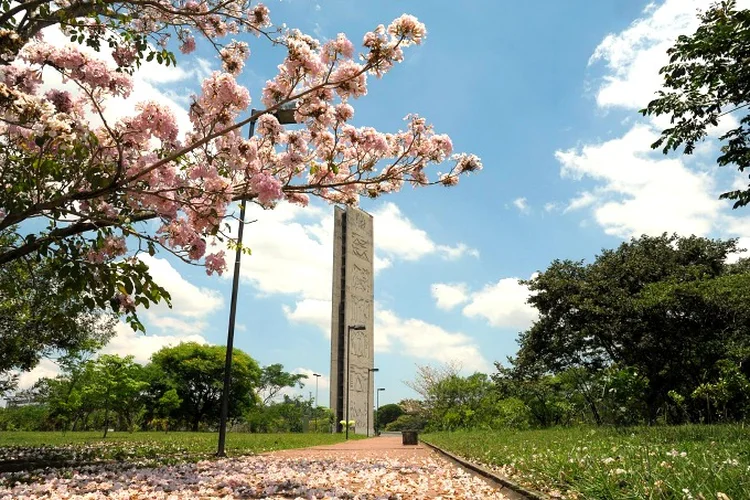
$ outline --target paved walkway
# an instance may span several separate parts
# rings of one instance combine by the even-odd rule
[[[292,469],[300,468],[307,470],[306,487],[331,492],[330,488],[336,486],[335,498],[370,499],[508,499],[498,487],[452,463],[424,445],[408,446],[401,445],[401,436],[384,436],[324,446],[272,452],[263,455],[273,461],[279,460]]]

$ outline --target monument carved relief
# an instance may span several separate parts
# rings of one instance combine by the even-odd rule
[[[356,234],[353,234],[352,247],[352,253],[357,257],[367,262],[371,262],[370,251],[373,243],[366,238]]]
[[[352,227],[359,230],[363,232],[368,230],[368,225],[369,219],[364,213],[360,211],[356,211],[352,210],[347,212],[348,222],[351,223]]]
[[[352,382],[351,391],[360,392],[367,392],[367,381],[366,368],[360,367],[352,368]]]
[[[352,312],[352,318],[355,323],[367,323],[372,317],[372,299],[355,296],[351,296]]]
[[[353,263],[352,268],[353,269],[352,276],[352,286],[353,290],[358,291],[367,295],[372,295],[370,270],[365,267],[361,267]]]
[[[369,359],[369,339],[362,335],[355,334],[361,332],[352,332],[353,336],[351,340],[351,353],[352,359],[357,358],[365,358]]]

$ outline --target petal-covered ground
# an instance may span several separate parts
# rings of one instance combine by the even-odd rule
[[[416,458],[371,457],[355,458],[332,454],[331,456],[291,457],[270,455],[228,459],[154,468],[139,468],[126,464],[40,471],[25,474],[25,480],[8,485],[9,474],[0,475],[0,480],[7,485],[0,488],[0,500],[41,498],[58,499],[184,499],[188,498],[245,499],[269,498],[274,499],[408,499],[431,498],[458,499],[504,499],[503,495],[484,481],[433,455]]]

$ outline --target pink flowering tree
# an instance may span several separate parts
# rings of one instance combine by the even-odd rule
[[[270,209],[282,201],[306,205],[312,195],[332,203],[356,205],[361,196],[375,197],[400,190],[403,186],[456,185],[461,174],[482,169],[475,155],[454,154],[450,137],[436,133],[422,117],[407,115],[404,130],[388,133],[349,124],[354,114],[353,101],[367,93],[368,78],[380,78],[404,58],[404,50],[425,40],[426,27],[408,14],[365,34],[359,51],[343,33],[324,43],[297,31],[273,26],[266,6],[246,0],[147,0],[119,1],[59,0],[54,3],[31,0],[3,3],[0,32],[0,267],[19,259],[46,259],[57,269],[69,293],[85,293],[92,307],[107,307],[125,314],[134,327],[140,327],[134,307],[170,298],[152,279],[136,254],[164,249],[188,262],[204,265],[208,273],[222,273],[226,267],[224,251],[211,251],[213,240],[232,242],[226,223],[235,201],[245,199]],[[194,51],[198,42],[212,45],[224,68],[206,78],[188,110],[192,128],[180,132],[172,110],[158,102],[141,102],[128,117],[107,121],[105,111],[112,97],[127,97],[133,89],[132,76],[146,60],[170,66],[178,62],[173,45],[184,55]],[[250,111],[251,95],[236,80],[250,54],[249,35],[286,51],[275,77],[264,86],[255,114]],[[300,128],[284,129],[272,113],[291,106]],[[47,30],[60,30],[71,40],[65,47],[45,41]],[[242,128],[256,121],[256,135],[248,139]],[[449,162],[442,175],[431,171],[436,164]],[[61,80],[67,85],[50,88],[49,82]]]

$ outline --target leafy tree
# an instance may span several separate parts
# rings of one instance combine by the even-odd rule
[[[427,422],[423,415],[405,414],[400,416],[394,421],[388,424],[385,428],[386,431],[420,431],[426,428]]]
[[[523,403],[522,414],[527,416],[530,424],[540,427],[546,427],[569,423],[572,405],[566,396],[559,378],[549,374],[540,368],[540,362],[531,368],[514,360],[515,366],[508,368],[496,363],[497,373],[492,375],[498,394],[500,411],[498,416],[501,418],[505,416],[508,407],[517,404],[512,400],[518,400]],[[522,419],[514,422],[514,427],[524,428]]]
[[[70,0],[65,2],[28,1],[9,3],[0,15],[0,177],[4,180],[0,193],[0,268],[23,258],[47,259],[60,273],[62,290],[81,295],[89,284],[99,291],[86,296],[94,307],[124,312],[133,327],[142,328],[134,309],[168,298],[134,254],[167,250],[187,262],[204,264],[209,274],[226,270],[224,250],[206,253],[214,239],[231,241],[227,223],[233,201],[249,200],[271,209],[281,200],[306,205],[311,195],[333,203],[356,204],[361,195],[375,197],[398,190],[405,184],[454,186],[461,174],[481,169],[481,162],[474,155],[454,155],[449,137],[437,134],[423,118],[410,114],[404,131],[391,134],[352,126],[353,101],[367,93],[367,75],[381,77],[403,58],[405,48],[422,43],[427,29],[414,16],[405,15],[365,35],[361,57],[343,33],[324,44],[284,25],[273,26],[267,6],[247,0],[212,0],[151,2]],[[162,102],[139,103],[130,116],[109,120],[106,108],[117,98],[129,96],[136,71],[154,71],[150,63],[176,65],[175,38],[182,54],[192,53],[199,42],[216,49],[224,69],[207,77],[189,109],[192,130],[179,130],[174,114]],[[227,40],[229,34],[248,40],[251,34],[285,52],[277,73],[267,83],[259,100],[261,109],[249,112],[250,93],[236,82],[250,52],[246,40]],[[273,113],[291,108],[300,130],[284,131]],[[54,46],[42,36],[47,28],[59,29],[73,42],[67,47]],[[433,174],[429,166],[453,159],[443,175]],[[242,128],[257,122],[256,135],[249,140]],[[50,83],[59,78],[70,83],[66,88]],[[94,56],[80,49],[81,44],[96,52]]]
[[[225,346],[202,345],[194,342],[186,342],[173,347],[165,347],[153,355],[151,359],[152,369],[160,370],[168,388],[158,398],[162,398],[173,387],[182,403],[170,414],[175,418],[186,423],[191,430],[197,431],[201,423],[211,425],[218,422],[219,417],[226,350]],[[229,399],[229,419],[238,418],[255,403],[255,393],[261,377],[261,371],[256,361],[239,349],[234,348]]]
[[[430,410],[430,423],[435,427],[440,429],[451,430],[459,428],[471,428],[489,424],[494,404],[498,399],[492,383],[487,375],[480,373],[475,373],[467,377],[453,375],[442,380],[433,386],[429,394],[427,405]]]
[[[79,294],[66,290],[59,275],[59,270],[48,260],[20,259],[0,267],[0,375],[10,370],[28,371],[34,368],[42,357],[72,355],[79,351],[90,351],[99,348],[113,336],[115,320],[112,316],[90,306],[90,291]],[[0,237],[0,246],[9,239]]]
[[[685,394],[700,383],[699,376],[726,356],[731,345],[745,345],[750,325],[746,304],[750,294],[750,275],[736,272],[739,268],[726,264],[726,257],[737,250],[736,241],[722,241],[695,237],[683,238],[664,235],[659,237],[642,237],[623,244],[616,250],[604,250],[593,263],[554,261],[547,270],[526,283],[534,293],[528,301],[539,310],[540,317],[529,330],[521,334],[518,357],[513,361],[518,379],[531,381],[548,372],[559,373],[578,366],[594,373],[612,367],[631,370],[636,379],[626,384],[643,384],[643,401],[647,409],[646,420],[653,422],[667,400],[670,389]]]
[[[436,384],[447,378],[457,375],[461,368],[460,363],[453,361],[436,366],[426,365],[416,365],[417,372],[413,381],[404,381],[405,385],[413,390],[425,400],[429,398],[430,393]]]
[[[651,147],[662,148],[664,153],[681,148],[685,154],[691,154],[695,149],[696,144],[706,137],[724,115],[738,115],[738,124],[719,138],[722,143],[718,164],[722,166],[734,165],[743,173],[750,165],[750,114],[746,111],[750,101],[750,68],[747,62],[750,55],[750,10],[737,10],[736,0],[722,0],[700,14],[701,25],[694,34],[679,36],[674,46],[667,50],[671,60],[660,72],[664,78],[663,85],[666,89],[658,91],[658,97],[649,103],[641,112],[645,115],[668,115],[671,119],[671,125]],[[734,200],[734,208],[750,205],[750,187],[722,193],[721,198]]]
[[[383,428],[405,413],[405,411],[399,404],[389,404],[379,407],[375,415],[376,428]]]
[[[147,385],[142,379],[142,367],[133,361],[133,356],[122,357],[115,355],[102,355],[94,362],[89,364],[91,374],[81,391],[92,400],[95,406],[104,411],[103,424],[103,437],[106,438],[110,423],[110,413],[115,413],[124,423],[128,430],[134,430],[134,418],[142,407],[141,396]]]
[[[305,384],[301,381],[308,376],[304,374],[295,374],[288,372],[284,372],[282,364],[272,364],[263,368],[261,372],[260,382],[257,391],[262,400],[263,405],[268,405],[279,393],[283,388],[292,388],[297,387],[302,388]]]

